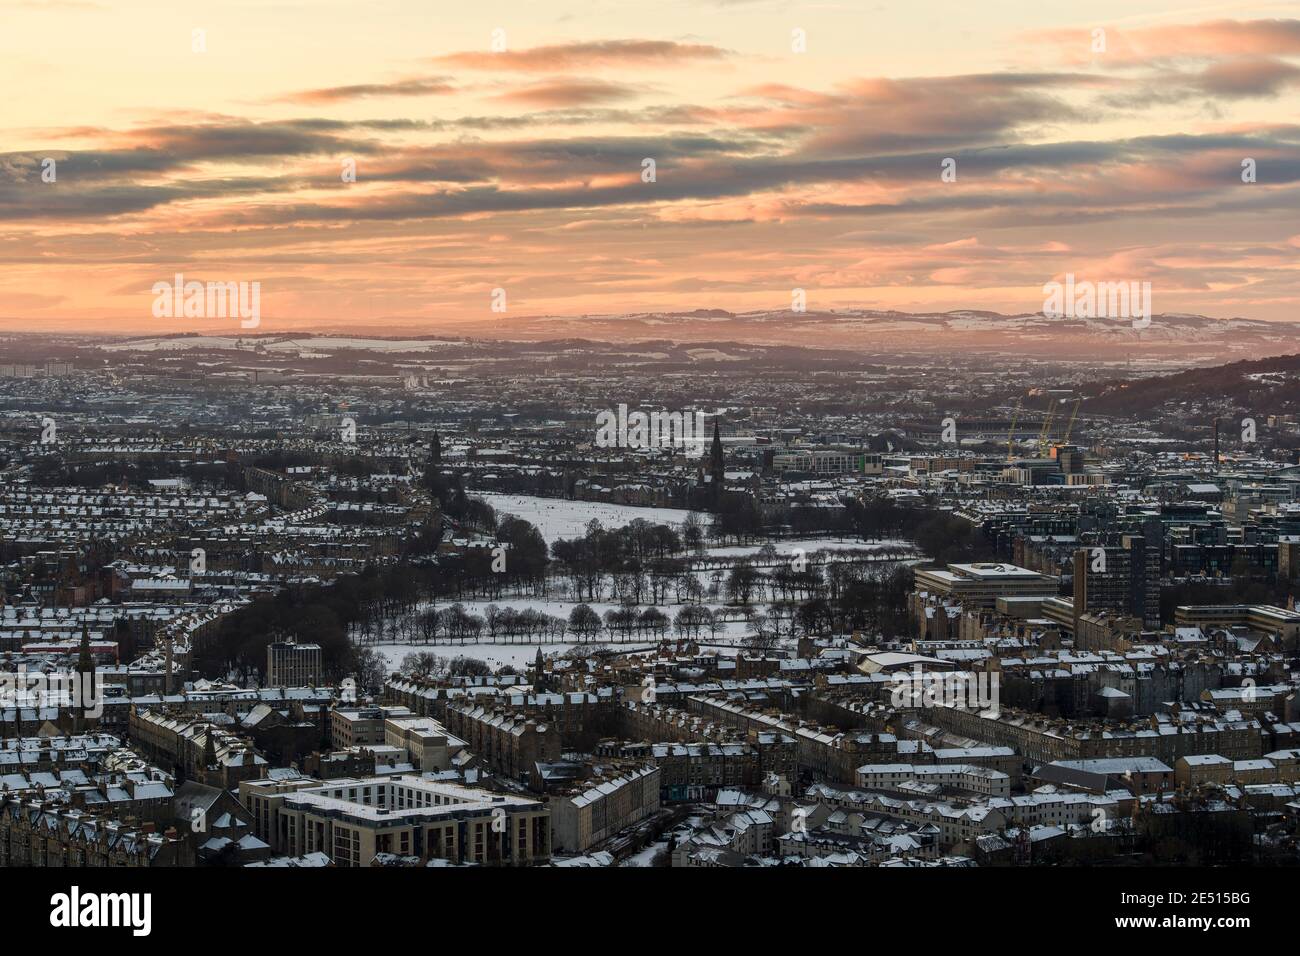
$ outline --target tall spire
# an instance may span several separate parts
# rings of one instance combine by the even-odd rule
[[[88,624],[83,618],[83,625],[71,705],[73,733],[79,734],[85,731],[87,713],[95,704],[95,668],[91,653]]]
[[[77,669],[79,673],[85,674],[94,672],[94,664],[91,656],[90,639],[88,627],[88,623],[83,620],[83,628],[80,643]]]
[[[545,679],[544,660],[541,647],[539,644],[532,667],[533,672],[532,679],[535,692],[541,692],[544,688]]]
[[[712,486],[710,492],[715,506],[721,499],[725,481],[725,462],[718,421],[715,419],[710,455],[710,470]]]

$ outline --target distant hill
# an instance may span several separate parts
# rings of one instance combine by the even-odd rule
[[[712,308],[705,310],[569,317],[512,315],[508,320],[440,321],[433,336],[424,322],[418,332],[395,325],[369,330],[364,337],[343,333],[337,323],[322,321],[318,333],[245,336],[223,335],[142,338],[116,346],[127,350],[230,349],[238,342],[276,353],[309,355],[361,349],[389,353],[478,348],[489,342],[541,343],[583,349],[622,345],[633,359],[638,351],[655,350],[682,357],[689,362],[751,359],[773,348],[851,350],[865,355],[896,353],[941,353],[959,349],[1008,354],[1105,359],[1161,357],[1202,364],[1233,358],[1250,359],[1300,352],[1300,323],[1215,318],[1181,314],[1155,314],[1149,327],[1134,330],[1130,321],[1115,319],[1050,318],[1038,313],[1012,315],[970,310],[935,313],[859,310],[793,312],[782,310],[735,313]]]
[[[727,341],[753,346],[804,346],[886,352],[909,351],[938,352],[957,348],[1053,355],[1067,348],[1074,354],[1111,358],[1152,354],[1254,358],[1300,351],[1300,323],[1259,321],[1239,318],[1222,319],[1182,314],[1155,314],[1148,328],[1134,329],[1131,321],[1115,319],[1050,318],[1038,313],[1012,315],[972,310],[932,313],[856,310],[794,312],[781,310],[734,313],[723,310],[639,313],[574,317],[521,316],[490,326],[478,321],[439,327],[466,336],[528,340],[579,338],[614,342],[655,338],[674,342]]]
[[[1285,414],[1300,411],[1300,354],[1291,354],[1259,360],[1238,362],[1207,368],[1195,368],[1169,375],[1133,381],[1111,380],[1084,389],[1086,411],[1105,414],[1137,414],[1167,405],[1183,403],[1230,402],[1239,407],[1269,414]]]

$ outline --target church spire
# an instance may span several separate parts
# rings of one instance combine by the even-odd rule
[[[80,643],[77,669],[82,675],[94,673],[94,666],[91,653],[88,624],[83,620],[83,628]]]
[[[77,734],[83,733],[87,727],[87,713],[96,705],[95,667],[91,654],[90,640],[88,624],[84,619],[75,678],[73,684],[71,706],[73,732]]]
[[[715,418],[713,435],[710,453],[711,495],[715,505],[720,501],[725,481],[725,462],[718,421]]]

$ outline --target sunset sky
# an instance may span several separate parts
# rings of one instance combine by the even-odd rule
[[[0,0],[0,221],[0,330],[159,333],[238,326],[238,321],[155,319],[150,287],[170,278],[261,282],[262,333],[326,327],[437,333],[448,322],[482,321],[486,333],[508,334],[512,315],[789,308],[791,288],[806,288],[809,308],[1039,310],[1043,284],[1071,272],[1081,279],[1151,282],[1155,311],[1300,321],[1300,23],[1295,2],[849,2],[572,0],[515,2],[259,0],[198,4],[168,0]],[[490,312],[492,289],[507,290],[508,313]],[[1242,183],[1242,159],[1255,159],[1258,182]],[[943,158],[956,159],[957,181],[941,181]],[[657,182],[642,182],[642,159],[655,159]],[[42,182],[43,159],[55,159],[56,182]],[[791,51],[793,30],[806,32],[806,52]],[[1094,29],[1105,29],[1106,52],[1092,52]],[[347,159],[356,162],[356,183],[341,178]],[[495,29],[504,30],[505,52],[491,50]],[[194,52],[194,30],[202,30],[207,52]]]

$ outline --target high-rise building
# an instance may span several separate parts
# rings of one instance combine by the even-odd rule
[[[322,652],[319,644],[301,644],[291,641],[272,643],[268,645],[268,656],[267,679],[268,686],[299,687],[318,686],[322,680]]]
[[[1075,445],[1061,445],[1056,450],[1056,457],[1062,473],[1067,475],[1080,474],[1085,472],[1084,456],[1083,451]]]
[[[1074,557],[1074,612],[1076,616],[1106,612],[1141,618],[1144,627],[1156,628],[1160,627],[1160,554],[1157,548],[1147,546],[1145,537],[1138,535],[1124,535],[1119,545],[1101,545],[1076,551]]]

